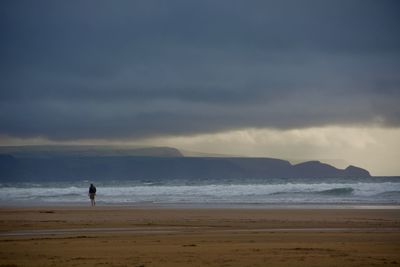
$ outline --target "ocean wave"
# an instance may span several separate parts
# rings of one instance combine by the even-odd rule
[[[375,196],[380,197],[392,197],[399,198],[400,200],[400,191],[387,191],[380,193],[375,195]]]
[[[336,196],[340,196],[351,195],[354,191],[354,189],[350,187],[342,187],[340,188],[335,188],[323,190],[313,191],[283,191],[270,193],[269,195],[273,196],[277,196],[288,195],[286,196],[293,195],[321,195]]]
[[[379,183],[294,183],[268,184],[222,184],[188,185],[183,184],[171,185],[158,185],[147,179],[140,184],[135,183],[107,184],[96,183],[99,201],[107,203],[206,203],[333,203],[375,203],[400,203],[400,183],[393,183],[389,182]],[[63,184],[50,183],[32,186],[25,183],[25,187],[19,186],[0,187],[0,201],[27,201],[32,200],[58,202],[66,202],[87,201],[88,184],[74,185],[68,185],[64,182]]]
[[[353,194],[354,190],[353,188],[349,187],[345,187],[341,188],[336,188],[325,190],[320,191],[316,192],[317,194],[328,195],[339,195],[337,196],[349,195]]]
[[[62,193],[58,194],[54,193],[56,194],[50,194],[36,195],[37,198],[59,198],[57,197],[64,198],[75,197],[79,197],[85,194],[79,193]]]

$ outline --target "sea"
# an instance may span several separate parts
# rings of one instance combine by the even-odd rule
[[[337,206],[400,207],[400,177],[373,177],[365,181],[355,180],[335,182],[335,179],[320,179],[324,182],[316,182],[316,179],[303,179],[299,181],[282,179],[273,179],[272,182],[248,179],[236,181],[228,180],[221,181],[217,180],[209,180],[195,181],[180,179],[182,180],[111,180],[103,181],[89,180],[73,181],[0,183],[0,206],[32,206],[55,205],[89,205],[88,189],[91,182],[97,187],[96,205],[110,206],[115,205],[183,207],[255,207],[286,206]]]

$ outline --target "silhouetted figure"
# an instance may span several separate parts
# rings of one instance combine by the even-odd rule
[[[89,188],[89,192],[88,194],[91,201],[91,206],[95,206],[96,202],[95,204],[96,188],[92,183]]]

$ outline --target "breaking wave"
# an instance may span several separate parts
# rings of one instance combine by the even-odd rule
[[[161,184],[155,184],[148,181],[141,183],[127,181],[121,182],[110,181],[106,183],[96,183],[98,201],[105,204],[154,203],[166,204],[175,203],[185,203],[190,204],[215,203],[236,204],[257,203],[261,204],[278,203],[298,204],[305,203],[338,203],[369,204],[373,203],[386,204],[400,204],[400,183],[396,182],[368,183],[315,183],[247,184],[215,184],[187,185],[187,183]],[[17,202],[22,203],[36,202],[41,203],[82,203],[87,202],[88,181],[83,181],[72,185],[66,182],[61,183],[23,184],[9,184],[0,186],[0,204]]]

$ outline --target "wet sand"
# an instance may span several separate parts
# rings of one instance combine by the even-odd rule
[[[11,266],[400,266],[400,211],[395,209],[226,209],[210,209],[103,207],[89,208],[67,207],[43,208],[0,208],[0,267]]]

